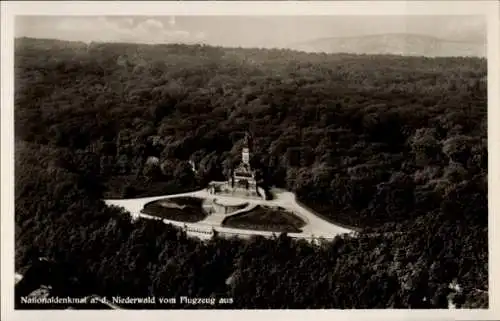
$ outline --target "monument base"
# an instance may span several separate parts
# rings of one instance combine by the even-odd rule
[[[208,190],[209,194],[214,195],[227,196],[232,197],[252,199],[265,200],[265,194],[262,188],[258,188],[258,190],[254,188],[250,189],[239,187],[231,187],[230,183],[225,182],[223,183],[214,183],[209,185]]]

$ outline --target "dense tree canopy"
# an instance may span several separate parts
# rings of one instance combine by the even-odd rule
[[[89,44],[17,38],[15,62],[16,196],[16,266],[20,271],[38,256],[49,257],[68,273],[58,291],[85,294],[117,295],[198,296],[233,296],[235,308],[327,308],[446,307],[449,283],[456,280],[465,290],[454,300],[463,306],[486,307],[485,292],[488,288],[486,60],[475,58],[436,58],[387,56],[310,54],[285,50],[245,49],[179,45]],[[205,186],[208,181],[223,179],[231,165],[237,162],[244,132],[250,130],[254,137],[253,163],[261,168],[263,184],[294,190],[303,204],[313,208],[329,220],[363,229],[368,234],[357,238],[339,237],[330,244],[315,246],[282,236],[274,241],[256,237],[250,241],[214,239],[206,243],[189,238],[173,227],[150,221],[131,222],[125,212],[104,206],[102,197],[130,197],[166,194]]]

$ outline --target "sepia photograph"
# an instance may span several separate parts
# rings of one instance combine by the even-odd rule
[[[395,14],[295,14],[211,14],[159,11],[155,14],[114,13],[88,14],[74,10],[70,13],[12,15],[12,95],[10,99],[12,124],[9,138],[2,129],[2,141],[11,140],[12,176],[10,214],[2,207],[2,233],[8,223],[9,236],[2,234],[2,260],[6,241],[11,242],[12,276],[2,274],[2,302],[5,278],[9,278],[9,309],[20,310],[438,310],[491,310],[490,246],[488,210],[489,93],[488,18],[486,14],[416,14],[411,12]],[[2,204],[6,187],[2,178]]]

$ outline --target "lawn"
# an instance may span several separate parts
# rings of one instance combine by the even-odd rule
[[[280,207],[277,208],[264,206],[258,206],[251,211],[231,216],[225,219],[222,224],[223,226],[235,228],[260,230],[276,232],[285,232],[289,233],[300,232],[305,223],[302,219],[290,212]]]
[[[202,207],[202,199],[191,197],[178,197],[180,198],[164,199],[157,200],[146,204],[142,210],[142,213],[158,217],[175,221],[188,222],[192,223],[203,220],[207,215]]]

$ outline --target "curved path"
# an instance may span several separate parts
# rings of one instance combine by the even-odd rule
[[[205,238],[210,238],[215,230],[218,234],[229,235],[233,235],[241,237],[249,237],[253,235],[271,236],[279,234],[274,232],[258,230],[231,228],[221,226],[222,214],[210,215],[202,221],[193,223],[187,223],[163,219],[153,216],[141,213],[145,204],[156,200],[168,198],[187,197],[196,197],[205,199],[214,198],[219,201],[248,203],[247,208],[231,213],[231,215],[248,210],[258,205],[277,206],[282,207],[292,212],[304,220],[306,224],[302,229],[302,233],[288,233],[289,236],[295,238],[301,238],[313,240],[318,238],[331,239],[340,234],[354,233],[354,231],[331,223],[322,219],[309,210],[299,205],[296,201],[293,193],[279,190],[273,192],[274,200],[251,199],[220,195],[209,194],[207,189],[197,191],[170,195],[151,197],[133,199],[105,200],[105,204],[122,207],[134,217],[141,217],[151,219],[161,220],[165,223],[174,225],[183,228],[189,235]],[[226,218],[229,214],[223,216]]]
[[[248,204],[243,208],[226,214],[220,213],[213,213],[209,215],[204,219],[196,223],[202,224],[206,224],[211,225],[217,227],[222,227],[223,220],[230,216],[241,213],[250,211],[254,209],[257,205],[255,204],[251,204],[247,202]]]

